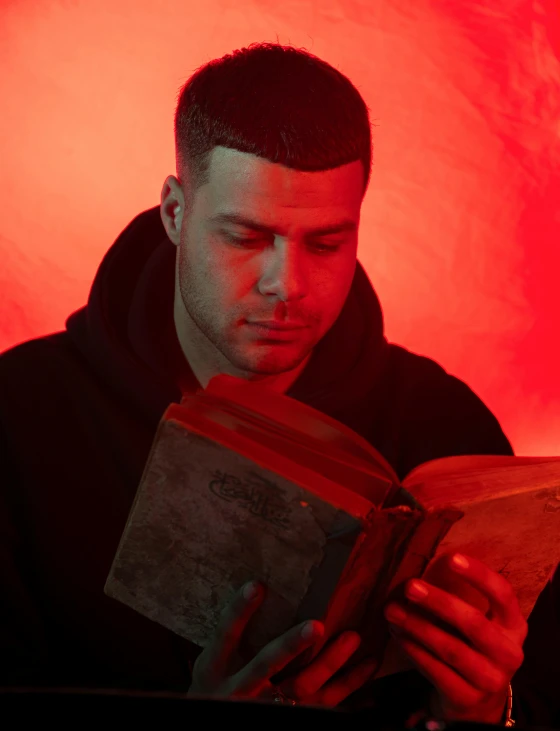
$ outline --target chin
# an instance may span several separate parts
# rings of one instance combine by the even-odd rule
[[[298,355],[290,354],[286,353],[282,358],[282,354],[274,353],[269,353],[258,357],[254,355],[252,357],[247,354],[243,357],[232,358],[230,362],[241,371],[266,376],[279,375],[297,369],[307,357],[309,353]]]
[[[277,376],[297,369],[301,362],[302,361],[295,363],[269,363],[271,362],[261,363],[249,362],[245,364],[245,367],[240,368],[241,371],[261,376]]]

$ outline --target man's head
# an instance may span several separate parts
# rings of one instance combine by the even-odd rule
[[[321,60],[293,48],[264,44],[244,49],[200,69],[187,84],[180,95],[175,123],[178,178],[170,176],[162,186],[161,217],[171,241],[178,246],[175,319],[182,348],[203,386],[214,373],[224,372],[251,379],[278,382],[283,391],[304,366],[311,351],[336,320],[348,295],[355,269],[360,209],[371,171],[371,132],[367,108],[358,92],[344,76]],[[295,328],[283,331],[260,329],[255,323],[265,321]]]

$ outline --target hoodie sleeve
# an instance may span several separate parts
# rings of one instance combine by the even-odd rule
[[[22,533],[17,521],[18,483],[16,472],[8,451],[5,436],[0,429],[0,462],[1,468],[0,485],[0,686],[10,687],[40,685],[39,678],[44,675],[46,660],[46,643],[40,611],[33,597],[31,577],[33,572],[27,562],[23,546]]]

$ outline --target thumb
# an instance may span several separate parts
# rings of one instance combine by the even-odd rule
[[[231,662],[232,656],[238,648],[241,637],[251,617],[262,603],[264,596],[264,588],[259,582],[249,582],[242,587],[224,608],[212,639],[203,652],[205,666],[212,669],[212,673],[221,676],[228,674],[228,668]]]

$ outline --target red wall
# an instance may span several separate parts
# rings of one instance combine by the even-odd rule
[[[560,12],[558,0],[457,0],[453,2],[360,0],[276,2],[272,0],[208,0],[204,3],[161,1],[0,0],[0,191],[0,349],[63,327],[66,315],[83,304],[99,262],[116,235],[137,212],[158,203],[162,180],[174,170],[172,120],[177,90],[200,64],[256,40],[277,40],[308,48],[345,72],[363,93],[374,121],[375,163],[371,186],[363,207],[359,254],[382,300],[389,339],[432,357],[470,384],[495,412],[519,454],[560,454]]]

